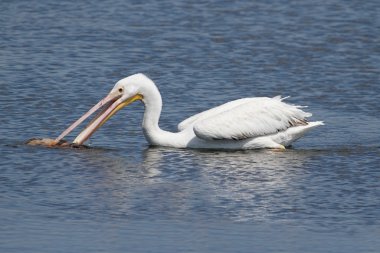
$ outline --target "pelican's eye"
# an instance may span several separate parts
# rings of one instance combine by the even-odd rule
[[[120,94],[121,93],[123,92],[123,88],[119,88],[118,90]]]

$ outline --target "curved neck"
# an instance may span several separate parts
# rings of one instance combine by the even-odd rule
[[[161,130],[158,124],[162,109],[162,99],[159,91],[155,85],[154,88],[145,91],[143,95],[143,101],[145,108],[145,110],[142,125],[145,137],[151,145],[162,145],[163,137],[167,134],[171,133]]]
[[[157,131],[159,128],[158,124],[161,113],[162,107],[162,99],[160,94],[157,88],[153,90],[149,90],[149,92],[145,92],[145,94],[143,94],[143,100],[142,100],[145,106],[145,109],[143,121],[142,125],[144,130],[144,133],[147,132]]]
[[[156,86],[155,89],[151,89],[143,94],[143,102],[145,106],[145,109],[142,126],[145,136],[147,140],[151,145],[155,145],[177,147],[185,147],[188,142],[187,133],[182,132],[174,133],[162,130],[158,124],[162,109],[162,99],[160,94]]]

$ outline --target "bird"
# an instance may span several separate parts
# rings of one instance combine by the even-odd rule
[[[142,127],[146,139],[151,146],[160,146],[176,148],[209,149],[232,150],[265,149],[264,148],[284,150],[310,130],[318,126],[324,125],[323,121],[308,122],[307,118],[313,114],[301,110],[305,107],[284,103],[285,98],[280,96],[272,97],[263,97],[243,98],[234,100],[194,115],[182,121],[178,126],[178,132],[171,132],[163,130],[159,127],[159,121],[162,109],[162,98],[158,88],[152,80],[141,72],[119,80],[110,92],[91,109],[62,133],[55,141],[58,142],[67,134],[99,108],[103,108],[100,112],[75,139],[72,143],[81,145],[89,139],[91,135],[119,110],[135,101],[142,101],[145,106]]]

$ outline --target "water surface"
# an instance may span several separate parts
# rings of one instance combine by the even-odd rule
[[[375,1],[332,1],[328,3],[268,1],[208,1],[196,3],[184,3],[176,1],[1,1],[0,6],[0,218],[0,252],[309,252],[377,252],[380,246],[380,185],[379,87],[380,68],[379,3]],[[142,71],[154,80],[162,93],[164,105],[160,126],[168,130],[175,130],[178,123],[188,116],[231,100],[248,96],[290,96],[289,103],[309,106],[306,110],[313,112],[313,120],[324,120],[326,125],[314,130],[285,152],[277,152],[268,150],[228,152],[152,148],[147,145],[140,128],[144,106],[137,103],[122,111],[98,131],[89,142],[91,149],[56,149],[24,146],[23,142],[32,137],[55,137],[108,92],[118,79]],[[67,138],[74,139],[78,129]]]

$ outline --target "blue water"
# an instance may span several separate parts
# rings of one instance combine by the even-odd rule
[[[348,1],[338,0],[325,2],[305,1],[200,1],[196,3],[173,1],[0,1],[0,252],[313,252],[380,252],[380,116],[380,3],[376,1]],[[291,96],[288,102],[310,106],[306,109],[314,113],[313,120],[324,120],[326,125],[314,130],[285,152],[268,151],[224,152],[151,148],[144,139],[141,129],[143,106],[137,103],[122,111],[98,131],[89,142],[91,149],[56,149],[26,146],[22,142],[33,137],[55,137],[108,92],[118,79],[142,71],[155,81],[163,96],[164,106],[160,124],[163,129],[175,130],[178,123],[188,116],[230,100],[250,96]],[[72,141],[79,129],[66,138]]]

